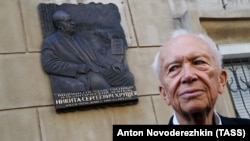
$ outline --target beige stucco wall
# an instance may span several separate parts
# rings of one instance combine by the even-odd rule
[[[157,86],[158,82],[150,67],[154,56],[157,51],[159,46],[168,38],[170,32],[175,28],[182,27],[199,32],[204,32],[205,30],[200,23],[199,17],[229,17],[233,16],[237,17],[246,16],[250,13],[246,9],[250,9],[250,0],[227,0],[228,4],[227,9],[223,9],[221,0],[133,0],[27,0],[0,0],[0,19],[1,23],[0,34],[0,114],[0,141],[67,141],[77,141],[81,140],[88,141],[112,141],[112,124],[167,124],[168,120],[172,113],[171,108],[167,107],[159,95]],[[57,114],[54,108],[49,79],[46,73],[43,72],[40,62],[40,46],[42,38],[37,9],[38,3],[70,3],[74,4],[81,3],[88,3],[93,2],[114,3],[118,6],[122,19],[121,23],[124,30],[129,47],[127,51],[127,59],[130,69],[135,76],[135,80],[139,99],[139,104],[119,107],[111,107],[61,114]],[[227,116],[235,116],[230,98],[227,91],[220,97],[216,106],[216,110]]]

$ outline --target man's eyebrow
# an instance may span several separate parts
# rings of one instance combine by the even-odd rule
[[[204,58],[210,59],[211,57],[211,56],[205,53],[193,53],[195,54],[188,59],[191,59]]]
[[[197,57],[198,58],[204,58],[208,60],[212,60],[210,59],[215,57],[214,56],[206,55],[208,54],[204,54]]]
[[[171,65],[172,64],[180,63],[182,59],[181,58],[181,57],[178,58],[177,56],[176,58],[172,58],[164,62],[165,67],[167,67]]]
[[[173,64],[182,62],[183,58],[181,57],[176,57],[174,58],[170,58],[170,59],[165,61],[164,63],[165,67],[170,65]],[[204,53],[198,53],[193,56],[187,57],[189,61],[190,60],[194,60],[200,58],[204,58],[210,60],[211,60],[211,57],[208,55]]]

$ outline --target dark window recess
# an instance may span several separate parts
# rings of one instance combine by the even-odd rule
[[[232,100],[234,104],[235,109],[237,116],[237,117],[246,118],[250,118],[250,58],[238,58],[236,59],[225,59],[223,60],[223,64],[224,70],[225,68],[228,73],[228,84],[227,82],[228,87]]]

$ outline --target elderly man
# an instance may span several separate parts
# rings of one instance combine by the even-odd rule
[[[123,86],[129,86],[134,85],[134,80],[133,76],[124,65],[113,59],[100,53],[92,47],[84,37],[76,33],[74,28],[75,24],[72,18],[66,11],[59,10],[54,12],[53,17],[53,22],[57,29],[57,31],[51,35],[45,38],[42,44],[42,51],[41,55],[42,63],[44,70],[50,74],[53,91],[56,93],[60,93],[82,91],[90,90],[103,89],[114,87]]]
[[[214,110],[215,104],[219,94],[222,94],[227,81],[227,72],[222,67],[222,57],[215,44],[208,36],[192,34],[180,29],[175,31],[171,39],[164,44],[155,58],[155,60],[152,66],[160,81],[159,90],[167,105],[172,106],[174,113],[169,122],[170,125],[215,125],[238,124],[250,124],[250,119],[231,118],[222,116]]]

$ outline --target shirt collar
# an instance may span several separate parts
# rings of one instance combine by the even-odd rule
[[[214,117],[215,125],[222,125],[221,119],[219,115],[215,110],[214,113]],[[173,119],[173,125],[179,125],[179,123],[177,119],[176,115],[174,112]]]
[[[60,36],[66,38],[72,38],[73,36],[65,33],[59,30],[57,31]]]

